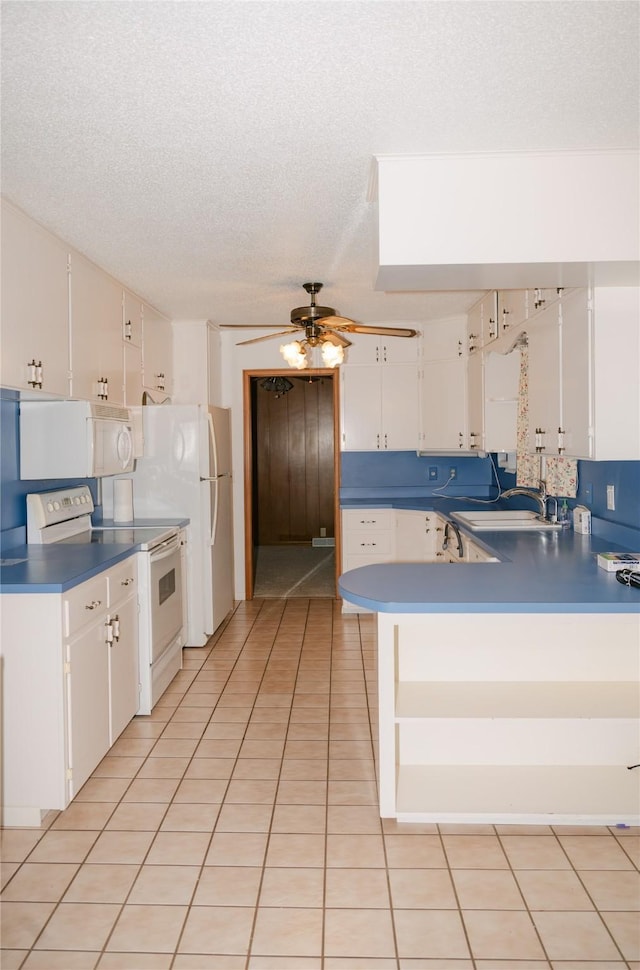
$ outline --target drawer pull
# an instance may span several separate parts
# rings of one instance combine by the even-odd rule
[[[97,608],[101,605],[102,600],[94,600],[89,604],[85,605],[85,609],[88,610],[93,610]]]
[[[373,542],[368,542],[370,543],[365,542],[361,542],[360,545],[362,547],[375,547],[377,543]]]

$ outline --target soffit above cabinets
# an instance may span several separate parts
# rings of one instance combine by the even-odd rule
[[[377,156],[376,161],[379,263],[376,287],[383,290],[486,289],[598,285],[637,285],[640,281],[640,168],[638,151],[545,152]]]

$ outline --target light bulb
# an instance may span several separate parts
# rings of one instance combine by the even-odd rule
[[[321,352],[324,363],[329,367],[336,367],[344,361],[344,348],[340,345],[335,345],[327,341],[322,344]]]
[[[305,351],[302,345],[299,341],[292,341],[291,343],[280,346],[280,351],[284,359],[292,368],[299,369],[303,369],[308,366],[308,362]]]

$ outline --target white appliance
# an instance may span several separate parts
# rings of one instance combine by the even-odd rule
[[[20,405],[20,478],[24,480],[107,476],[130,471],[134,468],[134,444],[133,427],[129,410],[120,406],[83,401],[23,401]]]
[[[232,513],[231,436],[230,409],[201,405],[154,405],[143,407],[144,457],[138,460],[132,477],[136,516],[147,518],[188,517],[190,521],[186,553],[187,593],[187,646],[203,646],[233,608],[233,536]],[[103,489],[103,506],[105,518],[111,513],[113,500],[109,489]]]
[[[137,557],[139,623],[139,714],[149,714],[156,702],[182,666],[182,648],[184,644],[183,566],[184,549],[180,530],[172,526],[156,526],[111,528],[93,527],[90,519],[95,506],[88,486],[78,486],[58,490],[27,495],[27,540],[28,544],[77,543],[125,544],[139,546]]]

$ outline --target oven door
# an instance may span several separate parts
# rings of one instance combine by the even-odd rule
[[[182,554],[179,535],[175,534],[149,552],[150,587],[151,603],[151,663],[155,662],[175,639],[183,627],[182,574]]]

